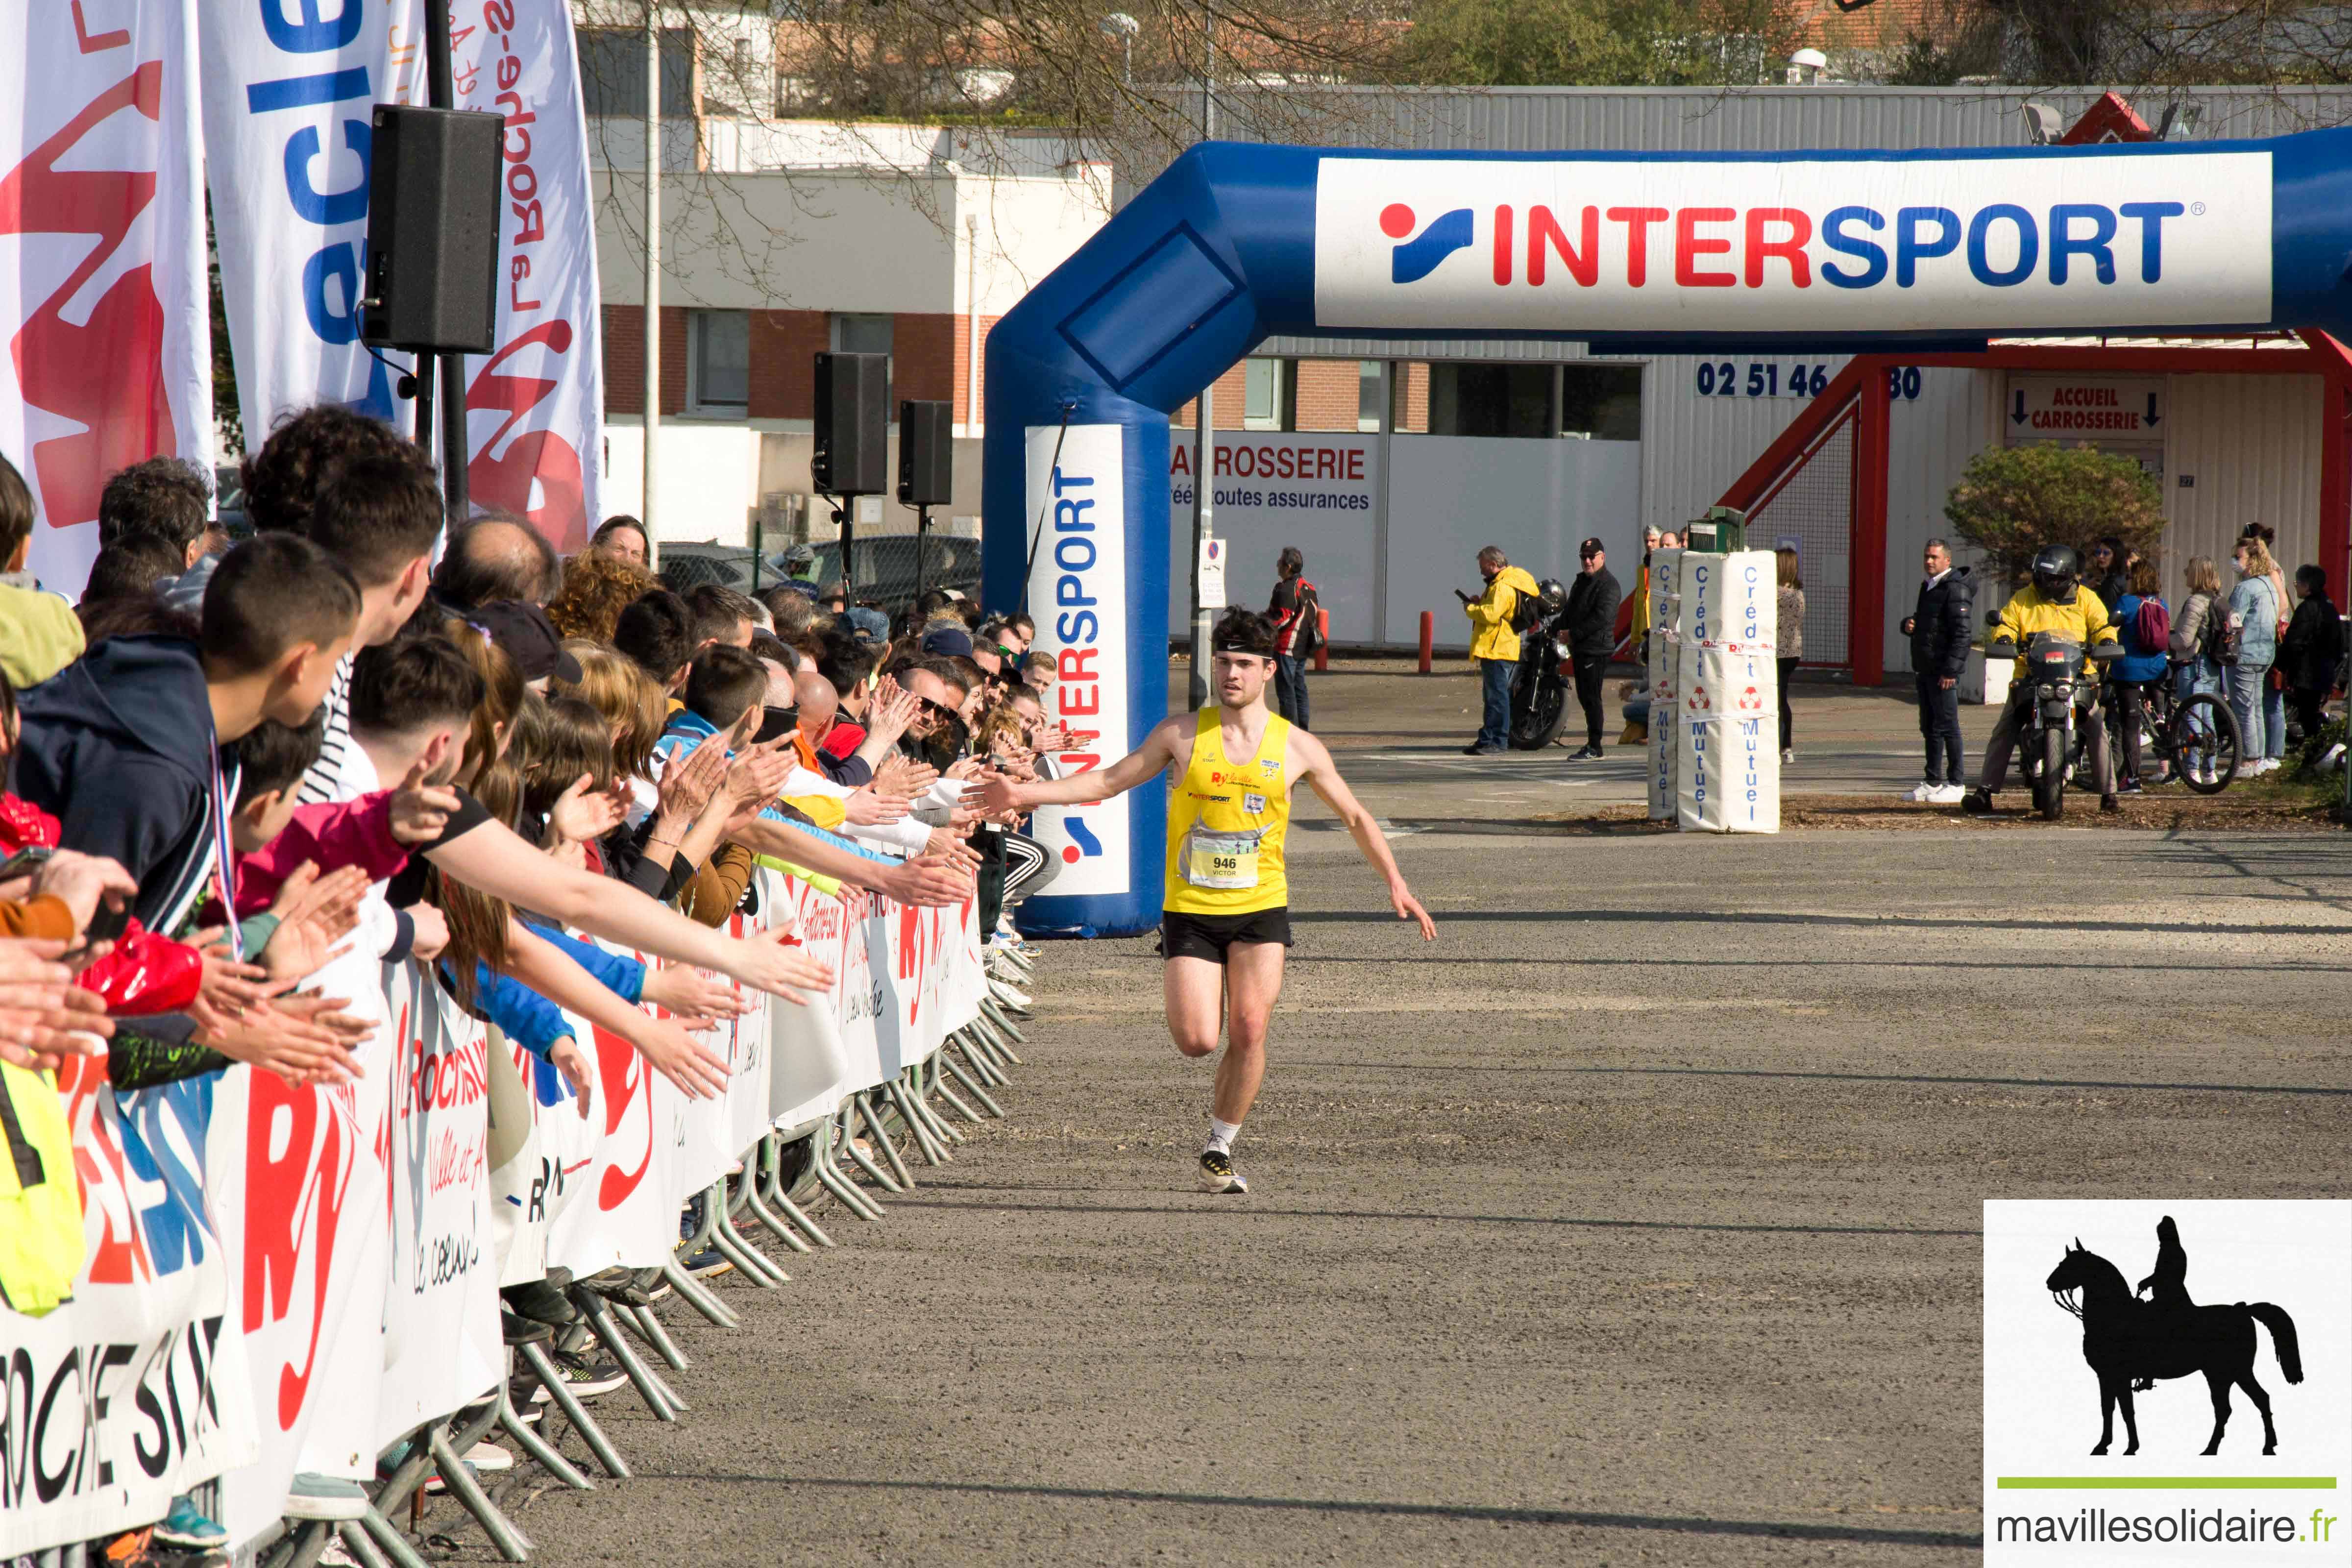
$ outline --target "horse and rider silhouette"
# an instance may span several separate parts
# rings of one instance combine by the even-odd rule
[[[2158,1244],[2156,1268],[2137,1287],[2150,1297],[2143,1302],[2111,1262],[2084,1248],[2078,1237],[2045,1281],[2058,1305],[2082,1321],[2084,1356],[2098,1378],[2103,1421],[2094,1457],[2109,1452],[2116,1410],[2120,1405],[2128,1438],[2126,1456],[2139,1452],[2133,1394],[2154,1387],[2154,1381],[2202,1373],[2209,1386],[2215,1418],[2204,1456],[2217,1454],[2231,1413],[2230,1386],[2241,1386],[2263,1416],[2265,1455],[2275,1455],[2278,1443],[2268,1394],[2253,1375],[2257,1321],[2270,1330],[2280,1365],[2289,1384],[2303,1381],[2298,1338],[2290,1314],[2270,1302],[2198,1306],[2185,1289],[2188,1260],[2175,1221],[2168,1215],[2157,1226]]]

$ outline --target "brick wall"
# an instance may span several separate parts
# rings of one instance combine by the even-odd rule
[[[605,413],[642,416],[644,407],[644,313],[642,306],[609,305],[602,307]],[[661,308],[662,385],[661,412],[666,416],[683,413],[687,400],[687,312],[683,307]]]
[[[958,356],[957,328],[961,317],[942,313],[897,313],[893,328],[893,420],[897,416],[895,403],[899,399],[950,400],[959,389],[955,381]]]
[[[1430,365],[1425,361],[1399,365],[1395,384],[1398,406],[1395,416],[1395,429],[1401,432],[1425,433],[1429,430]]]
[[[1213,387],[1215,426],[1219,430],[1244,428],[1246,406],[1245,373],[1243,364],[1237,363],[1219,378]],[[1176,426],[1190,430],[1196,422],[1195,405],[1188,401],[1173,416],[1171,422]]]
[[[1301,360],[1295,363],[1295,429],[1301,431],[1356,432],[1360,410],[1360,362],[1353,360]]]
[[[977,417],[969,407],[968,391],[971,385],[971,319],[967,314],[949,317],[953,335],[952,396],[955,407],[953,417],[958,424],[974,423]],[[982,372],[980,388],[983,415],[985,404],[985,361],[988,335],[1003,317],[996,315],[984,315],[980,318]]]
[[[827,312],[810,310],[761,310],[751,312],[749,417],[804,420],[814,417],[814,354],[830,348],[830,320]]]

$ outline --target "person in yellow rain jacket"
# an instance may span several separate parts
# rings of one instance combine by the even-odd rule
[[[1456,589],[1472,626],[1471,657],[1481,666],[1484,721],[1476,738],[1464,752],[1471,755],[1499,754],[1507,749],[1509,730],[1509,698],[1520,651],[1520,637],[1513,619],[1522,596],[1533,599],[1538,585],[1525,570],[1510,565],[1501,548],[1491,544],[1479,551],[1476,563],[1487,586],[1480,598]]]
[[[2102,644],[2120,645],[2108,608],[2094,591],[2079,584],[2080,556],[2070,546],[2045,546],[2032,560],[2032,584],[2011,598],[2000,612],[1989,640],[1994,644],[2014,642],[2018,650],[2007,704],[1986,745],[1979,784],[1963,800],[1963,809],[1972,815],[1987,815],[2009,769],[2011,758],[2033,699],[2025,654],[2031,637],[2045,631],[2084,649],[2084,674],[2075,688],[2076,717],[2100,790],[2102,811],[2118,810],[2105,726],[2095,707],[2100,687],[2090,660],[2091,650]]]

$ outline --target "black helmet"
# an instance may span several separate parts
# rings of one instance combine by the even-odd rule
[[[2044,546],[2033,559],[2032,565],[2032,583],[2044,597],[2057,604],[2072,604],[2074,600],[2080,568],[2079,555],[2072,547],[2060,544]]]
[[[1555,614],[1564,606],[1567,595],[1565,586],[1557,578],[1544,578],[1538,584],[1538,605],[1541,612],[1547,615]]]

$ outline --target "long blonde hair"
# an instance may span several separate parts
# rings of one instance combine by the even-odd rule
[[[2220,597],[2222,591],[2217,567],[2211,558],[2200,555],[2189,558],[2185,570],[2185,580],[2190,594],[2201,594],[2213,598]]]
[[[2242,576],[2249,578],[2269,576],[2278,569],[2266,546],[2259,537],[2248,537],[2238,542],[2236,549],[2244,554],[2245,561],[2241,569]]]
[[[615,772],[624,776],[643,775],[667,719],[667,700],[658,682],[630,659],[604,646],[583,639],[566,638],[560,647],[573,656],[582,668],[583,679],[575,685],[551,680],[549,696],[576,695],[594,706],[613,727],[613,758]]]

